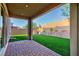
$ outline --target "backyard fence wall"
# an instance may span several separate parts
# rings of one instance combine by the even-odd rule
[[[11,35],[18,35],[23,34],[27,34],[27,29],[23,29],[15,27],[12,27],[11,31]]]

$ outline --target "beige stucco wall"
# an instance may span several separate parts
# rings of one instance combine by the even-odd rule
[[[70,55],[73,56],[77,56],[78,55],[77,52],[78,52],[77,49],[77,12],[78,14],[77,9],[77,4],[71,4],[71,14],[70,21],[71,19],[70,24],[70,33],[71,37],[70,44]],[[79,49],[78,48],[78,50],[79,50]]]

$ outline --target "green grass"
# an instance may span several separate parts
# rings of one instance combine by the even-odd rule
[[[11,36],[11,38],[9,42],[13,42],[23,40],[27,40],[27,35],[23,34],[24,35],[15,35]]]
[[[69,56],[70,54],[70,40],[65,38],[63,38],[52,36],[40,35],[34,35],[33,37],[35,41],[43,45],[56,52],[64,56]]]
[[[54,36],[40,35],[33,35],[33,40],[41,44],[54,51],[64,56],[69,56],[70,54],[70,40],[65,38],[56,37]],[[26,40],[28,38],[24,35],[20,35],[16,36],[12,36],[16,38],[17,39],[11,39],[10,42],[12,42],[22,40]]]

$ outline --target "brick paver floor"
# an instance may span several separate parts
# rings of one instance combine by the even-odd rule
[[[6,51],[5,56],[60,56],[60,55],[53,51],[38,43],[32,40],[26,40],[22,41],[12,42],[9,43]]]

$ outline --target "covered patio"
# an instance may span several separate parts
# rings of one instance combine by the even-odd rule
[[[3,28],[3,38],[4,36],[3,41],[3,45],[2,45],[3,47],[2,54],[0,54],[0,55],[13,56],[59,56],[59,54],[55,53],[57,52],[52,51],[49,49],[36,42],[31,39],[33,39],[32,34],[32,19],[33,21],[36,17],[40,17],[43,13],[44,14],[50,10],[53,9],[53,10],[58,7],[64,4],[56,3],[40,3],[42,4],[38,3],[32,3],[34,4],[30,3],[29,4],[23,3],[19,3],[21,4],[15,3],[4,3],[2,4],[1,5],[3,9],[4,13],[2,16],[4,15],[4,24],[5,24]],[[11,25],[9,16],[10,17],[19,18],[28,20],[28,40],[21,41],[15,42],[13,42],[9,43],[9,40],[11,35],[10,31],[11,33]],[[71,33],[70,48],[70,55],[79,55],[78,47],[79,47],[78,43],[79,39],[77,38],[79,38],[78,35],[79,33],[77,33],[78,30],[77,26],[78,16],[77,18],[78,14],[77,15],[78,7],[77,9],[78,5],[79,4],[71,4],[71,10],[70,8],[71,12],[71,25],[70,23],[72,30],[71,28]]]
[[[24,19],[28,20],[28,40],[21,41],[15,42],[9,42],[8,45],[7,49],[5,53],[6,56],[58,56],[60,55],[55,52],[47,48],[36,42],[31,39],[33,39],[32,34],[32,20],[37,17],[38,17],[52,9],[54,9],[59,6],[63,4],[55,3],[57,4],[47,3],[43,4],[45,3],[40,4],[39,2],[39,4],[35,3],[31,3],[27,4],[23,3],[25,4],[21,3],[23,4],[16,4],[18,3],[13,4],[11,3],[7,3],[6,5],[9,16],[9,17],[18,18]],[[11,28],[11,26],[8,26],[8,28]],[[8,22],[9,24],[11,23],[9,22]]]

